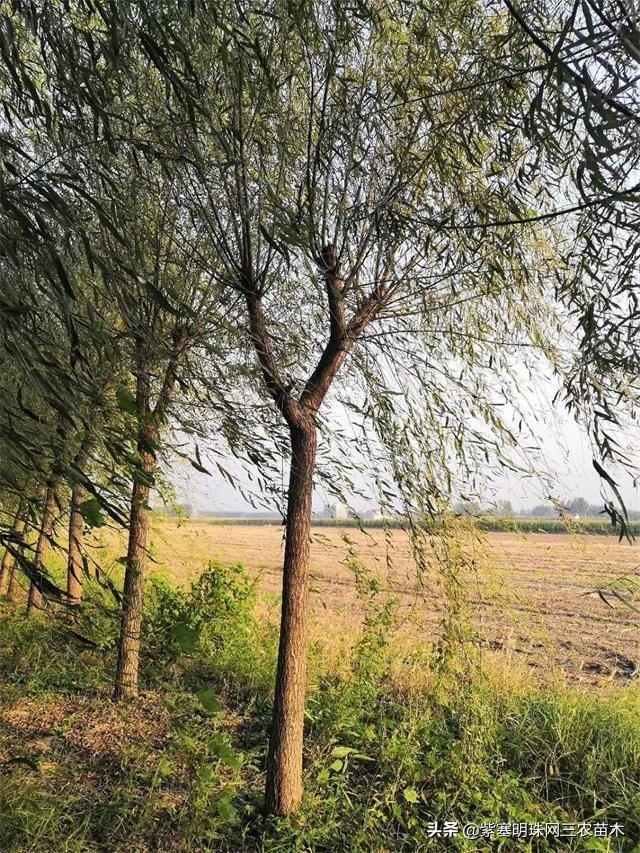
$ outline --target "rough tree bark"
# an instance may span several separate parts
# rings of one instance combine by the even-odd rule
[[[149,521],[147,508],[150,491],[148,482],[135,481],[133,485],[131,507],[128,547],[123,596],[123,606],[114,698],[121,699],[137,695],[141,627],[142,621],[143,590]],[[151,478],[155,468],[155,454],[148,450],[140,450],[140,471],[143,478]]]
[[[0,568],[0,596],[6,596],[10,584],[10,580],[13,574],[15,563],[15,556],[9,548],[6,548]],[[23,516],[23,500],[19,500],[11,531],[10,538],[12,547],[16,547],[19,543],[25,524],[25,520]]]
[[[43,573],[45,561],[53,531],[56,505],[57,481],[50,481],[47,485],[39,534],[35,552],[34,567],[37,573]],[[26,611],[28,616],[36,609],[41,609],[43,596],[37,580],[31,580]]]
[[[279,372],[263,312],[260,290],[253,277],[247,260],[244,280],[251,335],[266,386],[289,427],[292,453],[287,510],[287,521],[278,666],[275,686],[273,720],[267,764],[265,806],[268,813],[286,815],[297,811],[302,795],[303,726],[305,703],[308,625],[309,563],[313,482],[316,457],[316,416],[331,385],[360,334],[375,317],[384,299],[384,292],[378,287],[363,301],[351,320],[347,321],[345,305],[345,285],[340,276],[338,250],[330,244],[323,248],[319,261],[324,273],[328,305],[329,335],[326,345],[299,398],[295,399]]]
[[[150,388],[148,366],[143,354],[139,354],[136,399],[139,422],[141,426],[138,443],[139,470],[133,484],[131,504],[128,547],[123,594],[123,602],[114,698],[118,700],[137,695],[140,643],[142,620],[144,573],[146,558],[149,520],[147,507],[150,493],[150,485],[156,465],[155,451],[161,426],[164,421],[176,381],[178,363],[186,348],[187,339],[183,332],[177,329],[174,333],[174,347],[154,409],[150,408]]]
[[[306,685],[309,583],[309,556],[310,552],[312,495],[317,440],[315,423],[311,418],[304,424],[290,427],[292,454],[288,497],[280,638],[272,732],[267,763],[268,769],[266,795],[266,808],[269,813],[288,814],[295,810],[302,796],[303,735]]]
[[[148,532],[148,501],[150,493],[150,483],[155,467],[155,437],[150,410],[150,387],[148,365],[143,354],[139,352],[136,394],[136,402],[140,429],[138,441],[139,469],[135,474],[132,490],[127,557],[125,571],[120,635],[114,694],[115,700],[137,695],[144,573],[146,557]]]

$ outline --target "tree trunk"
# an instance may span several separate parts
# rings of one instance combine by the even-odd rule
[[[7,596],[10,601],[16,603],[19,598],[18,591],[20,587],[18,580],[19,579],[20,559],[15,559],[12,565],[9,578],[9,582]],[[33,528],[27,520],[29,510],[27,505],[25,511],[24,524],[18,549],[19,555],[23,556],[28,537],[32,534]]]
[[[86,491],[80,482],[75,482],[72,489],[69,524],[68,546],[67,593],[70,605],[80,605],[83,592],[83,576],[82,549],[84,526],[84,519],[79,508],[85,497]]]
[[[128,548],[124,585],[122,614],[114,699],[123,699],[137,694],[141,624],[142,620],[144,570],[146,557],[148,530],[148,511],[147,506],[150,490],[149,484],[134,482],[131,505]],[[141,469],[145,475],[152,475],[155,465],[155,458],[152,453],[146,453],[141,456]]]
[[[55,481],[50,481],[47,486],[42,518],[36,549],[34,564],[36,571],[40,573],[44,571],[44,564],[53,531],[55,514],[57,485]],[[42,594],[37,583],[32,580],[30,586],[26,613],[30,614],[33,610],[42,608]]]
[[[0,596],[6,595],[14,569],[15,563],[15,558],[8,547],[6,548],[0,568]],[[18,545],[20,537],[25,525],[25,521],[22,516],[23,504],[22,498],[18,504],[11,531],[10,542],[14,548]]]
[[[144,570],[146,559],[149,517],[147,509],[150,491],[150,485],[156,464],[155,450],[159,436],[160,427],[164,423],[176,381],[178,363],[184,353],[187,339],[176,326],[173,337],[174,349],[166,370],[154,410],[150,408],[150,388],[148,367],[144,342],[138,351],[136,401],[139,423],[138,451],[139,455],[139,476],[134,479],[131,504],[128,549],[123,592],[123,602],[114,698],[118,700],[137,695],[141,627],[142,621]]]
[[[138,447],[139,468],[134,475],[130,513],[128,547],[124,581],[123,598],[114,698],[120,700],[137,694],[143,599],[144,569],[146,558],[148,530],[148,503],[150,491],[150,482],[155,466],[155,445],[157,437],[153,415],[150,411],[150,397],[149,376],[144,352],[139,350],[136,396],[136,401],[139,423]]]
[[[70,605],[77,605],[81,603],[83,592],[83,566],[82,555],[84,524],[84,519],[79,508],[86,497],[87,491],[81,482],[73,482],[70,509],[68,540],[67,586],[67,593]],[[75,457],[74,464],[77,469],[83,469],[97,440],[95,433],[95,428],[101,414],[100,409],[96,409],[90,419],[90,432],[85,436]]]
[[[10,574],[8,593],[8,599],[14,603],[18,601],[20,585],[19,584],[20,560],[16,559],[13,564]],[[29,538],[33,538],[33,544],[35,544],[37,537],[35,539],[32,535],[36,532],[32,525],[28,523],[26,515],[25,516],[25,523],[18,549],[20,557],[24,556],[25,547]]]
[[[7,596],[9,601],[16,603],[18,600],[18,586],[19,588],[18,579],[17,563],[15,560],[10,571],[8,590]]]
[[[288,497],[286,538],[283,577],[283,593],[278,661],[271,737],[267,762],[266,811],[285,816],[295,811],[301,801],[304,711],[305,707],[308,628],[309,568],[313,479],[316,454],[316,427],[313,421],[290,427],[292,454]]]

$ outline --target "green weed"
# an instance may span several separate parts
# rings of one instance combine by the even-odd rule
[[[570,690],[537,692],[485,674],[476,667],[458,679],[456,667],[437,667],[437,649],[417,649],[400,660],[393,643],[393,601],[381,599],[362,571],[357,578],[365,613],[364,631],[339,672],[329,670],[319,645],[312,650],[305,753],[305,793],[301,812],[292,820],[265,819],[261,808],[277,645],[274,627],[255,616],[255,588],[241,567],[213,563],[189,589],[179,590],[156,578],[147,585],[141,698],[122,707],[110,702],[115,626],[103,599],[87,603],[86,611],[104,614],[91,647],[66,632],[66,616],[31,621],[5,606],[0,627],[0,703],[4,710],[0,741],[2,759],[23,758],[0,769],[0,838],[7,851],[163,850],[380,851],[516,849],[635,850],[640,841],[640,694],[632,688],[596,698]],[[624,824],[626,837],[617,847],[608,839],[470,841],[462,837],[431,838],[430,822],[576,822],[595,819]],[[48,737],[46,751],[37,738]]]

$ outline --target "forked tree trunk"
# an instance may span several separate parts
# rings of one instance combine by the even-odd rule
[[[75,482],[72,489],[69,524],[68,543],[67,590],[69,605],[77,605],[81,603],[83,592],[83,572],[82,549],[84,526],[84,519],[79,508],[86,496],[86,491],[80,482]]]
[[[296,811],[302,796],[303,733],[305,703],[308,629],[309,566],[312,498],[317,442],[316,416],[329,389],[350,351],[367,325],[375,318],[384,298],[384,288],[380,285],[364,300],[351,320],[347,321],[344,296],[345,286],[339,271],[340,256],[337,247],[331,243],[323,248],[320,260],[326,283],[329,314],[329,339],[299,398],[292,398],[291,387],[279,371],[264,313],[261,290],[253,273],[250,252],[243,250],[243,277],[251,336],[266,387],[289,426],[292,452],[289,486],[279,651],[274,702],[273,723],[268,755],[265,806],[268,813],[287,815]],[[246,247],[250,247],[250,233],[244,233]]]
[[[0,568],[0,596],[6,596],[10,583],[10,579],[14,570],[15,562],[15,557],[9,548],[6,548]],[[13,548],[17,547],[26,522],[23,517],[23,500],[21,499],[18,505],[11,530],[10,543]]]
[[[57,485],[55,481],[51,481],[47,485],[42,518],[35,554],[34,567],[38,573],[43,573],[45,561],[53,531],[56,505],[56,497]],[[42,594],[36,582],[32,580],[30,585],[26,611],[28,615],[35,609],[42,609]]]
[[[283,592],[278,663],[276,680],[272,729],[267,762],[266,807],[268,813],[286,815],[295,811],[300,803],[302,792],[303,729],[305,708],[308,629],[309,571],[313,477],[315,465],[317,440],[315,423],[311,422],[290,428],[292,453],[288,498],[286,536],[283,576]]]

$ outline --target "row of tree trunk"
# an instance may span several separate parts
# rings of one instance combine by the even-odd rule
[[[43,608],[43,581],[46,571],[46,560],[53,540],[58,504],[59,480],[53,479],[46,484],[31,570],[26,609],[27,615]],[[83,561],[84,521],[80,507],[87,493],[81,483],[75,482],[72,489],[69,514],[67,573],[67,603],[72,606],[80,604],[82,599],[84,574]],[[25,500],[21,499],[18,504],[0,569],[0,596],[15,602],[19,597],[19,568],[21,561],[26,561],[25,552],[28,548],[29,532],[35,530],[32,524],[27,523],[28,508]]]
[[[288,400],[287,407],[292,455],[289,486],[280,642],[272,730],[267,766],[266,806],[268,811],[286,815],[296,809],[302,793],[303,734],[306,682],[311,511],[317,439],[315,417],[316,401],[308,408]],[[156,451],[162,426],[176,380],[176,366],[182,342],[177,338],[175,356],[168,365],[155,405],[151,406],[148,368],[142,351],[139,355],[136,396],[138,423],[138,460],[132,486],[127,551],[114,697],[120,701],[137,694],[143,607],[144,570],[146,559],[149,522],[149,498],[156,466]],[[29,519],[26,502],[21,502],[16,511],[10,543],[3,558],[0,591],[15,600],[17,596],[17,570],[22,562],[30,579],[27,608],[29,614],[42,609],[47,599],[46,559],[53,542],[56,519],[60,514],[60,494],[63,484],[60,478],[52,476],[46,485],[42,499],[42,510],[38,525]],[[69,512],[66,604],[77,607],[82,601],[86,559],[83,552],[84,520],[81,507],[87,493],[80,481],[72,484]],[[92,446],[86,441],[74,459],[76,468],[83,470]],[[347,348],[341,341],[332,371],[337,370]],[[312,387],[325,391],[323,375]],[[24,550],[33,550],[33,561],[27,561]]]
[[[305,429],[292,429],[292,457],[284,568],[281,637],[278,665],[278,687],[275,697],[273,733],[270,744],[268,764],[272,771],[269,775],[266,796],[268,810],[285,814],[294,808],[301,798],[302,754],[306,677],[309,580],[310,523],[316,444],[315,426]],[[143,600],[144,571],[149,523],[148,504],[151,480],[156,462],[153,446],[155,431],[141,436],[139,447],[140,470],[133,483],[120,638],[114,695],[117,700],[137,694]],[[53,541],[60,486],[59,480],[52,479],[47,484],[43,500],[27,603],[27,614],[43,609],[43,580],[47,555]],[[68,532],[67,603],[76,607],[82,602],[84,573],[83,562],[84,519],[80,510],[87,491],[78,481],[72,487]],[[8,545],[0,568],[0,595],[18,601],[18,569],[26,547],[29,531],[35,529],[27,520],[27,502],[20,501],[16,511]]]
[[[136,403],[139,427],[138,438],[138,464],[134,473],[130,508],[128,545],[125,571],[120,636],[114,693],[115,699],[123,699],[137,694],[143,605],[144,569],[146,560],[149,519],[149,499],[156,463],[156,448],[160,432],[176,381],[176,367],[185,343],[184,338],[176,334],[174,354],[168,365],[155,405],[151,406],[151,399],[148,367],[143,348],[138,354]],[[34,555],[27,572],[30,579],[27,601],[27,615],[43,609],[45,601],[46,559],[53,542],[56,517],[59,513],[59,494],[62,484],[60,478],[52,477],[46,484],[42,502],[42,511],[36,537],[34,524],[27,523],[27,504],[21,500],[16,512],[9,546],[4,555],[0,580],[0,594],[15,600],[18,596],[18,569],[21,562],[27,563],[24,551],[34,547]],[[77,608],[82,602],[85,559],[83,542],[85,522],[82,512],[82,504],[88,494],[81,481],[77,480],[72,484],[68,529],[66,605]],[[74,468],[83,470],[97,439],[94,431],[83,441],[74,459]],[[27,540],[31,529],[36,540],[28,547]]]

